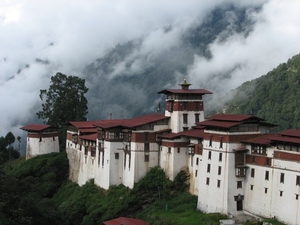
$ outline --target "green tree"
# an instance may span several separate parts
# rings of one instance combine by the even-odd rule
[[[82,79],[76,76],[68,76],[58,72],[56,75],[51,77],[51,82],[50,86],[48,90],[40,90],[40,96],[41,100],[45,101],[42,105],[42,110],[37,113],[38,118],[44,120],[44,122],[50,125],[55,126],[60,128],[70,121],[79,121],[86,120],[86,116],[88,112],[87,102],[88,102],[84,95],[87,93],[88,89],[85,85],[85,79]]]

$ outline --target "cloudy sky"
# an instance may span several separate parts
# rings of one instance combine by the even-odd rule
[[[29,118],[34,118],[39,101],[39,90],[49,86],[49,78],[59,71],[69,75],[84,77],[81,70],[96,58],[103,56],[107,51],[115,46],[136,38],[145,37],[141,53],[148,56],[157,52],[166,50],[170,46],[176,45],[185,29],[195,23],[199,24],[212,9],[218,5],[230,2],[230,0],[212,0],[208,1],[190,0],[97,0],[1,0],[0,5],[0,131],[0,136],[4,136],[10,130],[17,136],[21,132],[19,128],[27,123]],[[231,70],[234,65],[241,65],[231,72],[231,80],[223,85],[224,90],[234,88],[246,81],[261,76],[289,58],[300,52],[300,1],[294,0],[257,0],[246,4],[262,6],[262,10],[258,13],[249,12],[249,16],[255,21],[254,29],[247,39],[239,35],[233,35],[225,42],[213,42],[210,47],[213,56],[210,60],[194,55],[194,63],[189,66],[187,77],[192,82],[213,82],[211,76],[221,71]],[[173,32],[166,33],[161,31],[171,25]],[[234,4],[242,5],[239,1],[233,0]]]

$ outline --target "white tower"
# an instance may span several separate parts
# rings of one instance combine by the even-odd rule
[[[166,89],[157,93],[167,95],[165,107],[165,116],[171,116],[170,123],[170,127],[173,133],[177,133],[189,129],[193,126],[198,122],[204,121],[204,107],[203,103],[202,96],[206,94],[211,94],[213,93],[204,89],[189,89],[190,84],[188,84],[185,78],[183,84],[178,84],[183,88],[179,89]]]

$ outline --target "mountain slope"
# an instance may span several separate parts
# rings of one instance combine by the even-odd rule
[[[157,95],[157,92],[167,87],[176,87],[177,84],[182,82],[189,67],[193,64],[195,55],[201,56],[209,60],[212,56],[210,50],[210,45],[215,42],[223,42],[229,38],[234,34],[238,34],[245,37],[251,32],[254,23],[248,15],[250,11],[258,11],[258,8],[250,7],[238,8],[229,4],[225,4],[208,13],[205,19],[197,24],[182,31],[179,40],[174,44],[167,43],[160,49],[156,47],[147,47],[149,40],[145,37],[122,44],[118,45],[103,57],[96,60],[86,67],[84,72],[89,88],[88,98],[89,100],[89,120],[97,119],[108,118],[111,112],[113,118],[117,118],[132,117],[156,111],[158,102],[162,102],[162,96]],[[172,37],[174,29],[172,26],[166,26],[163,31],[165,36],[169,35]],[[210,84],[206,84],[204,88],[210,90]],[[199,87],[199,84],[194,84],[195,87]]]
[[[300,53],[287,61],[287,63],[283,63],[262,77],[246,82],[236,89],[231,92],[229,96],[233,99],[226,103],[226,113],[236,113],[251,114],[265,119],[269,122],[279,125],[275,130],[276,131],[293,128],[300,129],[300,100],[299,96],[300,90]],[[221,109],[217,110],[221,112]]]

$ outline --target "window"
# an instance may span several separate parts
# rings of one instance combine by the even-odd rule
[[[188,106],[187,108],[187,102],[183,102],[183,110],[187,110]]]
[[[147,141],[148,141],[148,138],[149,134],[150,133],[146,132],[144,134],[144,140]]]
[[[173,101],[169,101],[168,104],[168,110],[169,112],[173,112]]]
[[[255,169],[253,167],[251,170],[251,177],[254,178],[255,174]]]
[[[210,180],[211,179],[207,177],[206,180],[206,185],[209,185]]]
[[[252,162],[255,163],[255,156],[252,156]]]
[[[150,150],[150,148],[149,143],[144,143],[144,152],[149,152]]]
[[[218,169],[218,175],[221,175],[221,166],[219,166]]]
[[[280,176],[280,183],[284,183],[284,173],[281,173]]]
[[[242,188],[242,181],[237,181],[237,189]]]
[[[295,194],[295,199],[298,200],[299,198],[299,194]]]
[[[267,195],[268,189],[269,188],[264,188],[265,191],[264,191]]]
[[[199,158],[196,158],[196,165],[200,164],[199,163]]]
[[[198,102],[195,102],[195,111],[199,111],[199,106]]]
[[[210,166],[212,165],[208,164],[207,165],[207,173],[210,173]]]
[[[265,171],[265,180],[269,180],[269,171]]]
[[[211,151],[209,151],[208,154],[208,159],[211,159]]]
[[[188,114],[183,114],[183,123],[186,124],[188,123]]]
[[[220,137],[220,148],[223,148],[223,137]]]
[[[198,123],[200,121],[199,118],[199,114],[195,114],[195,123]]]
[[[195,173],[195,177],[197,177],[197,174],[198,170],[196,170]]]
[[[177,148],[177,153],[180,153],[180,148]]]
[[[119,159],[119,153],[115,153],[115,159]]]
[[[219,162],[222,162],[222,153],[219,153]]]
[[[280,193],[279,192],[281,198],[283,195],[283,191],[279,191]]]
[[[220,186],[221,180],[217,180],[217,186],[219,189]]]
[[[212,134],[210,137],[209,143],[209,147],[212,147]]]
[[[300,176],[296,176],[296,185],[299,186],[300,186]]]
[[[252,191],[254,186],[255,185],[250,185],[250,190]]]
[[[149,162],[149,155],[147,154],[148,155],[144,155],[144,162]]]
[[[171,148],[169,146],[168,150],[168,154],[171,154]]]
[[[266,158],[266,165],[271,166],[271,159],[270,158]]]

